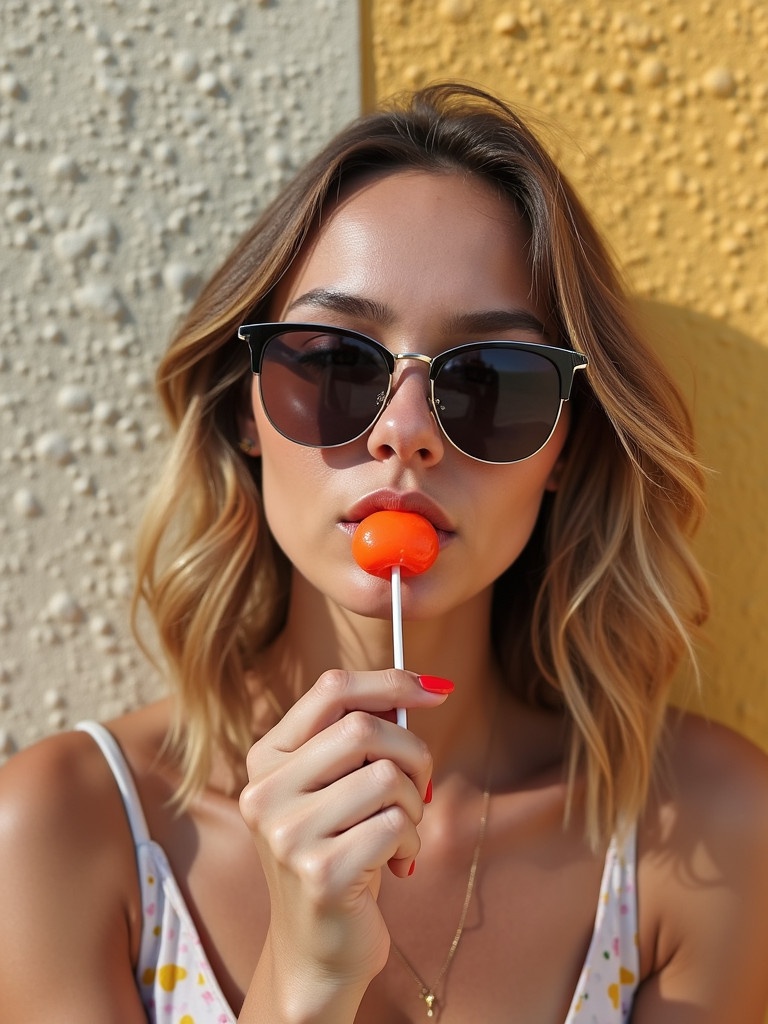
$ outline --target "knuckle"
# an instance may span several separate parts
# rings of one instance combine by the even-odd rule
[[[246,823],[251,828],[262,819],[265,807],[264,788],[264,782],[249,782],[242,790],[239,797],[239,808],[241,816]]]
[[[261,811],[268,805],[276,783],[274,768],[269,770],[252,762],[248,764],[249,780],[241,792],[240,797],[240,803],[241,811],[246,806],[257,812]]]
[[[303,841],[303,832],[300,826],[292,816],[284,814],[268,820],[263,817],[257,819],[253,824],[252,831],[257,841],[257,845],[264,851],[268,850],[271,859],[283,867],[289,867],[294,862]]]
[[[275,860],[283,866],[289,865],[293,860],[298,849],[300,832],[290,820],[282,819],[273,823],[264,836]]]
[[[265,752],[262,739],[253,744],[248,751],[246,758],[246,769],[249,780],[254,781],[264,774],[264,762]]]
[[[253,787],[249,782],[242,790],[239,796],[238,804],[240,814],[246,824],[250,823],[254,816],[253,812],[254,806]]]
[[[388,790],[399,784],[402,779],[402,773],[395,763],[388,759],[381,759],[372,762],[370,766],[370,770],[376,783],[384,790]]]
[[[410,678],[403,670],[391,668],[384,671],[384,679],[388,688],[392,692],[393,706],[397,705],[403,692],[403,684],[404,680],[410,681]]]
[[[341,669],[329,669],[322,673],[315,684],[315,689],[318,695],[332,702],[342,701],[348,692],[350,687],[351,673]]]
[[[407,828],[412,827],[412,823],[405,811],[401,806],[394,804],[382,810],[381,815],[381,822],[385,830],[396,836],[401,836]]]
[[[251,832],[265,841],[275,849],[275,838],[279,842],[282,838],[281,829],[285,828],[285,814],[276,817],[276,812],[279,808],[279,788],[270,776],[247,784],[241,792],[239,798],[239,808],[241,816]]]
[[[355,745],[364,745],[376,734],[378,727],[378,721],[368,713],[361,711],[351,711],[339,723],[339,728],[345,741]]]
[[[297,869],[308,897],[315,905],[322,906],[331,902],[334,897],[335,889],[335,858],[332,859],[317,850],[313,850],[302,857]]]

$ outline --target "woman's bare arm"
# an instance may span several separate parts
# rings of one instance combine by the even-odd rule
[[[120,797],[101,754],[86,734],[65,734],[48,739],[13,757],[0,772],[0,966],[1,1017],[16,1024],[41,1024],[45,1021],[70,1024],[94,1021],[104,1024],[147,1024],[133,976],[132,961],[138,939],[139,901],[134,852]]]

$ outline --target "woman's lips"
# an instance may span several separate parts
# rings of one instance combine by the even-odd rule
[[[378,511],[399,511],[419,514],[429,521],[436,531],[441,548],[455,535],[455,530],[449,517],[439,505],[425,495],[419,492],[399,492],[382,490],[367,495],[358,501],[345,512],[339,521],[339,526],[351,536],[366,517]]]

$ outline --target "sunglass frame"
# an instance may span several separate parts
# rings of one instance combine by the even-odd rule
[[[380,406],[364,431],[342,442],[328,445],[316,445],[284,435],[293,442],[308,447],[327,448],[340,447],[356,440],[372,428],[387,403],[397,362],[404,360],[419,360],[429,365],[430,396],[435,415],[442,432],[452,445],[468,457],[481,462],[487,461],[467,452],[456,443],[442,424],[434,391],[435,381],[441,369],[448,361],[467,352],[492,346],[539,355],[555,366],[560,384],[560,406],[549,436],[554,432],[564,402],[570,398],[575,373],[588,366],[588,357],[576,350],[539,343],[509,339],[473,341],[446,350],[433,357],[420,353],[410,352],[394,354],[380,342],[361,332],[328,324],[288,322],[266,322],[240,325],[237,338],[246,342],[249,348],[252,374],[260,376],[265,351],[270,340],[282,334],[308,332],[335,334],[368,344],[381,355],[389,373],[389,382]],[[489,464],[511,464],[530,458],[543,448],[546,442],[525,458]],[[283,430],[275,423],[275,428],[282,434]]]

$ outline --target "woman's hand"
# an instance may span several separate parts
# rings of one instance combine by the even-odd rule
[[[366,987],[387,961],[390,937],[376,903],[383,866],[399,877],[408,875],[421,846],[417,831],[432,770],[431,754],[422,740],[394,724],[394,707],[437,707],[453,687],[447,680],[423,679],[395,669],[379,672],[327,671],[267,735],[252,747],[247,760],[249,782],[241,794],[240,810],[259,851],[271,897],[271,917],[268,937],[257,974],[260,1004],[266,987],[284,1020],[352,1020]],[[263,1020],[261,1015],[241,1019]]]

